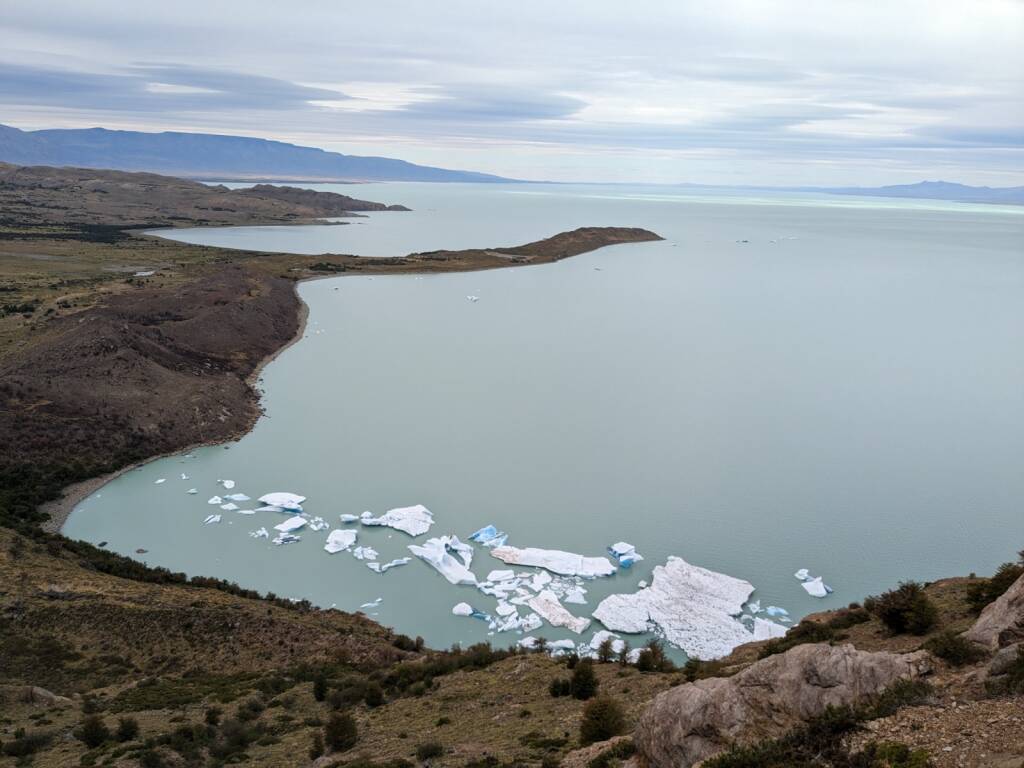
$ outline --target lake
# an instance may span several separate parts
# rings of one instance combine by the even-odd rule
[[[213,494],[293,491],[307,496],[306,511],[339,527],[338,516],[424,503],[436,516],[430,535],[468,534],[490,522],[509,534],[509,543],[598,555],[620,539],[634,544],[645,559],[627,571],[586,583],[588,606],[567,606],[587,616],[608,593],[631,592],[671,555],[752,582],[762,603],[783,606],[795,617],[863,598],[905,580],[990,572],[1024,545],[1024,209],[927,201],[659,187],[397,184],[309,185],[415,209],[410,213],[376,213],[341,226],[257,227],[173,231],[177,240],[240,248],[387,256],[444,248],[517,245],[580,226],[641,226],[663,235],[665,242],[616,246],[549,265],[440,276],[336,277],[299,286],[311,312],[304,338],[265,368],[261,380],[267,414],[244,440],[156,461],[116,479],[75,508],[63,532],[158,566],[233,580],[244,586],[350,611],[382,597],[366,614],[437,647],[488,639],[501,646],[520,639],[511,632],[489,637],[486,623],[450,614],[458,601],[492,612],[496,601],[472,588],[451,586],[420,560],[378,575],[349,554],[322,551],[327,532],[300,531],[302,542],[278,547],[247,533],[283,521],[282,514],[224,512],[221,524],[203,525]],[[382,561],[402,556],[413,539],[396,530],[356,526],[361,543],[379,550]],[[804,566],[835,590],[820,601],[806,594],[792,574]],[[503,565],[477,546],[473,569],[479,577]],[[576,636],[547,626],[537,633],[550,639]],[[237,482],[232,492],[217,484],[222,477]]]

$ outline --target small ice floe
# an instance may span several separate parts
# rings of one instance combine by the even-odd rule
[[[809,572],[808,568],[800,568],[794,575],[795,578],[801,581],[805,581],[811,578]]]
[[[185,480],[189,480],[190,478],[187,474],[183,473],[180,474],[180,479],[184,481]]]
[[[587,578],[612,575],[616,570],[614,565],[604,557],[589,557],[557,550],[550,550],[535,548],[518,548],[510,546],[499,546],[491,551],[492,556],[508,564],[538,567],[563,575],[580,576]]]
[[[469,617],[473,615],[474,609],[467,603],[461,602],[452,607],[452,615],[461,616]]]
[[[387,526],[406,533],[415,537],[428,532],[434,521],[432,513],[423,505],[418,504],[413,506],[393,509],[389,510],[384,514],[376,518],[368,511],[363,513],[360,517],[360,522],[367,526]]]
[[[215,495],[209,499],[207,503],[211,505],[219,505],[225,502],[220,496]]]
[[[466,298],[469,302],[475,303],[479,301],[479,297],[475,295],[467,295]]]
[[[755,614],[760,613],[762,609],[759,600],[757,601],[752,601],[746,605],[747,609],[751,614]]]
[[[329,524],[321,517],[314,517],[308,521],[309,526],[310,530],[315,531],[320,531],[329,528]]]
[[[301,504],[306,501],[306,497],[288,492],[272,492],[259,497],[258,501],[266,505],[278,507],[284,510],[295,511],[301,511]]]
[[[638,582],[638,587],[639,589],[643,589],[647,587],[648,586],[648,582],[646,580],[642,580]]]
[[[477,542],[486,547],[491,548],[505,545],[509,536],[504,532],[499,530],[493,525],[487,525],[468,536],[469,540]]]
[[[236,514],[245,515],[254,515],[256,510],[249,509],[235,509]]]
[[[765,611],[767,615],[773,617],[788,616],[788,611],[780,607],[772,605],[767,607]]]
[[[332,554],[350,549],[355,544],[357,537],[356,531],[349,529],[337,529],[332,531],[328,536],[324,548],[327,552]]]
[[[340,514],[339,516],[342,523],[346,523],[346,524],[358,522],[360,520],[359,516],[352,514]]]
[[[278,546],[295,543],[301,540],[301,537],[290,533],[286,533],[282,532],[272,540],[272,543]]]
[[[461,542],[457,536],[452,535],[428,539],[421,545],[409,545],[408,549],[437,570],[452,584],[456,585],[460,584],[477,585],[476,576],[468,569],[472,559],[472,547]],[[457,559],[454,554],[458,555],[461,560]]]
[[[566,604],[576,604],[583,605],[587,604],[586,597],[585,599],[586,590],[580,586],[576,585],[567,590],[563,599]]]
[[[528,601],[530,608],[554,626],[564,627],[578,634],[586,630],[590,623],[589,619],[575,616],[562,606],[557,596],[551,590],[545,590]]]
[[[225,489],[229,490],[233,489],[235,485],[235,481],[228,479],[218,479],[218,483],[222,485]]]
[[[196,488],[191,488],[186,492],[190,495],[194,495],[198,494],[198,489]]]
[[[212,514],[207,516],[204,520],[204,525],[215,524],[221,522],[221,514]]]
[[[261,527],[255,531],[250,531],[249,536],[253,538],[269,538],[269,532],[265,527]]]
[[[497,582],[511,580],[515,578],[515,573],[511,570],[491,570],[485,579],[490,582]]]
[[[758,641],[783,637],[787,633],[787,628],[779,624],[756,616],[753,621],[753,640]]]
[[[224,498],[230,501],[238,502],[242,502],[251,501],[250,497],[245,494],[241,493],[237,493],[228,495],[224,496]]]
[[[161,479],[157,479],[154,484],[162,484],[166,482],[166,478],[159,478]]]
[[[832,588],[824,584],[821,576],[806,580],[800,584],[811,597],[822,598],[833,592]]]
[[[275,506],[271,505],[266,505],[257,507],[255,511],[260,512],[268,512],[281,513],[285,511],[282,507]]]
[[[542,591],[546,586],[552,582],[553,578],[547,571],[541,571],[534,574],[528,586],[536,592]]]
[[[633,545],[625,542],[618,542],[606,548],[610,555],[619,563],[620,567],[627,569],[631,567],[634,563],[645,559],[636,550]]]
[[[639,633],[656,630],[671,644],[684,650],[688,656],[708,660],[728,655],[733,648],[751,640],[750,631],[736,618],[755,589],[749,582],[689,564],[681,558],[670,556],[664,566],[655,566],[650,587],[631,594],[612,595],[602,600],[593,614],[607,629],[630,633]]]
[[[229,511],[234,511],[240,508],[234,502],[226,502],[228,503],[221,504],[220,507],[222,510]]]
[[[557,656],[576,651],[576,645],[573,640],[566,639],[553,641],[548,643],[548,649],[552,656]]]
[[[411,561],[411,557],[401,557],[393,560],[387,563],[371,562],[366,563],[367,567],[376,572],[382,574],[392,568],[406,565]]]
[[[516,607],[504,601],[499,601],[499,602],[496,608],[496,613],[503,618],[513,614],[518,614],[518,611]]]
[[[371,547],[363,546],[354,548],[353,555],[357,560],[377,560],[379,557],[379,553]]]
[[[378,598],[370,602],[365,603],[360,605],[360,608],[373,608],[377,607],[381,604],[383,599],[382,597],[378,597]]]
[[[273,527],[274,529],[282,533],[291,533],[292,531],[299,530],[307,524],[307,520],[300,516],[296,515]]]

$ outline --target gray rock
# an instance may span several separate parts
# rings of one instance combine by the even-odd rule
[[[1018,643],[1016,644],[1007,646],[999,650],[992,659],[988,666],[988,674],[991,676],[998,676],[1006,673],[1018,658],[1021,651],[1024,650],[1024,643]]]
[[[41,704],[47,706],[54,706],[68,704],[72,704],[71,699],[58,695],[46,689],[36,686],[30,686],[25,693],[25,700],[34,704]]]
[[[989,650],[993,651],[1006,646],[1024,641],[1024,576],[1020,576],[1004,594],[984,608],[977,621],[964,635],[970,641]]]
[[[650,768],[687,768],[724,750],[733,743],[744,744],[780,735],[823,711],[826,707],[860,703],[881,692],[899,678],[916,678],[932,671],[928,653],[899,654],[859,651],[850,645],[834,647],[824,643],[803,645],[757,662],[731,678],[711,678],[679,686],[657,696],[640,718],[634,737],[639,754]]]

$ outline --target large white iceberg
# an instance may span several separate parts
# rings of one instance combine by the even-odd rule
[[[356,531],[349,529],[337,529],[332,531],[328,536],[324,548],[327,552],[332,554],[347,550],[355,544],[357,537]]]
[[[575,616],[562,606],[557,596],[551,590],[544,590],[538,595],[529,599],[528,604],[535,612],[554,626],[564,627],[578,634],[586,630],[590,623],[589,619]]]
[[[303,527],[307,524],[307,520],[300,516],[294,516],[275,526],[274,529],[283,533],[289,533]]]
[[[404,532],[415,537],[427,532],[433,523],[433,514],[424,506],[419,504],[414,506],[391,509],[379,517],[373,517],[371,513],[365,512],[360,516],[360,521],[363,525],[372,526],[387,526]]]
[[[609,596],[600,603],[593,616],[609,629],[630,633],[639,633],[658,630],[669,643],[683,649],[688,656],[706,660],[715,659],[727,655],[738,645],[751,641],[751,633],[736,617],[755,588],[749,582],[689,564],[681,558],[670,556],[665,566],[655,566],[650,586],[632,594]]]
[[[414,554],[422,559],[439,571],[450,583],[456,585],[460,584],[477,585],[477,580],[475,576],[469,569],[472,556],[472,548],[462,542],[455,536],[443,536],[426,540],[422,545],[409,545],[408,549]],[[456,553],[462,558],[461,562],[452,554]]]
[[[306,497],[296,494],[288,492],[272,492],[259,497],[258,501],[266,505],[274,506],[294,511],[301,511],[301,504],[306,501]]]
[[[500,546],[491,550],[491,554],[496,558],[508,564],[538,567],[563,575],[588,577],[609,576],[615,572],[615,566],[605,557],[588,557],[558,550],[550,550],[535,548],[518,548],[510,546]]]

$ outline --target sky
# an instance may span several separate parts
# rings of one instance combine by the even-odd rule
[[[176,130],[258,136],[353,154],[390,156],[426,164],[537,180],[776,185],[875,185],[937,179],[998,186],[1024,185],[1024,0],[620,0],[495,2],[376,0],[363,4],[334,0],[174,0],[0,0],[0,122],[24,129],[97,126],[148,131]]]

